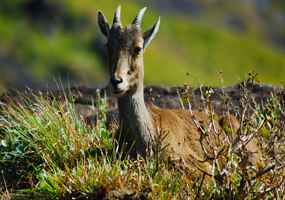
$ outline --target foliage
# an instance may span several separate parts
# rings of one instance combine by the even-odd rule
[[[25,197],[58,198],[87,198],[125,199],[129,198],[146,199],[258,199],[284,199],[284,157],[285,153],[284,144],[284,98],[277,99],[276,94],[272,94],[266,103],[257,105],[251,95],[251,86],[256,78],[250,78],[249,82],[245,81],[241,84],[241,99],[243,106],[237,114],[241,120],[241,126],[238,132],[237,144],[226,150],[223,146],[212,148],[213,152],[207,156],[214,155],[215,168],[212,174],[207,174],[197,166],[197,173],[193,174],[162,159],[161,153],[164,148],[161,143],[168,133],[159,131],[155,149],[147,149],[148,155],[145,160],[139,156],[137,158],[123,157],[122,151],[117,149],[117,142],[114,138],[114,131],[120,127],[106,127],[106,110],[108,106],[105,98],[100,97],[100,91],[97,91],[96,102],[91,102],[97,109],[97,124],[87,124],[83,112],[76,113],[73,96],[62,91],[62,96],[56,98],[51,93],[47,94],[35,93],[20,94],[22,98],[21,102],[2,103],[2,114],[0,119],[1,141],[2,150],[0,156],[2,196],[9,199],[15,196]],[[253,167],[250,163],[243,163],[246,153],[245,144],[252,139],[256,140],[264,155],[264,163]],[[212,87],[201,88],[201,98],[212,122],[217,119],[213,112],[210,98],[213,93]],[[196,120],[197,127],[203,135],[203,139],[207,140],[209,130],[213,128],[210,124],[202,127]],[[185,84],[182,96],[182,102],[188,103],[191,98],[192,91]],[[222,103],[227,113],[231,103],[224,94],[225,99]],[[231,127],[225,127],[225,132],[231,131]],[[249,76],[258,76],[253,71]],[[188,112],[192,114],[191,103]],[[278,148],[272,147],[273,141]],[[192,160],[195,165],[199,161]],[[279,90],[284,93],[283,87]],[[192,116],[194,121],[196,116]]]
[[[278,84],[283,78],[285,62],[284,51],[277,48],[261,28],[259,19],[252,18],[255,14],[253,10],[244,9],[243,3],[232,1],[228,6],[230,11],[224,12],[214,8],[218,13],[205,13],[195,16],[173,13],[163,9],[157,9],[151,4],[124,0],[120,2],[122,6],[122,21],[124,25],[130,23],[139,10],[144,6],[149,6],[142,22],[142,29],[145,30],[153,24],[161,16],[160,30],[152,44],[152,47],[146,50],[145,61],[145,84],[178,85],[189,80],[179,75],[191,70],[191,74],[195,76],[202,74],[201,81],[217,87],[219,80],[212,77],[214,73],[222,69],[227,78],[226,84],[230,85],[236,83],[234,76],[241,76],[251,69],[262,71],[261,77],[264,83]],[[71,80],[76,79],[78,83],[95,84],[102,84],[107,77],[106,61],[102,55],[104,51],[104,41],[97,27],[97,11],[101,9],[110,23],[118,3],[113,0],[99,1],[75,0],[51,1],[47,4],[54,11],[52,17],[41,18],[40,16],[30,17],[25,11],[25,5],[33,1],[3,0],[0,9],[0,15],[1,53],[17,63],[22,64],[24,73],[30,75],[43,85],[52,77],[60,73],[63,80],[67,79],[68,73]],[[228,21],[232,17],[239,19],[245,23],[244,31],[237,31],[225,25],[224,21]],[[1,77],[1,83],[8,77],[13,77],[13,71],[3,63],[2,73],[6,75]],[[229,16],[225,13],[231,13],[233,10],[234,16]],[[163,71],[163,76],[156,75]],[[175,73],[172,72],[175,66]]]

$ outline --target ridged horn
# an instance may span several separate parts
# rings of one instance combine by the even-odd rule
[[[113,25],[116,24],[122,25],[121,24],[121,7],[120,4],[116,10],[113,21]]]
[[[145,11],[146,11],[147,7],[144,7],[144,8],[140,10],[133,22],[132,24],[138,27],[139,29],[140,27],[141,21]]]

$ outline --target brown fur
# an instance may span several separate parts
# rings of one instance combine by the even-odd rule
[[[156,139],[161,128],[168,134],[163,141],[163,147],[169,145],[163,152],[165,157],[171,161],[180,161],[186,167],[194,171],[195,168],[189,160],[193,158],[202,161],[207,159],[200,143],[201,133],[194,123],[189,111],[185,110],[167,110],[149,106],[144,103],[143,84],[144,71],[143,60],[143,54],[146,46],[156,33],[160,20],[153,26],[143,33],[139,27],[133,24],[129,25],[125,28],[119,23],[114,24],[110,29],[106,30],[109,26],[107,21],[103,14],[99,10],[98,15],[98,23],[101,31],[107,40],[108,58],[108,64],[111,78],[109,86],[114,95],[118,98],[118,108],[122,126],[122,130],[119,129],[116,136],[119,141],[120,147],[125,146],[125,151],[133,147],[132,155],[139,153],[142,157],[146,157],[146,151],[149,146],[154,148]],[[254,164],[262,158],[260,151],[252,140],[247,147],[252,152],[259,152],[254,156],[250,155],[250,158]],[[211,146],[216,147],[222,142],[224,138],[222,133],[219,139],[212,129],[208,136]],[[193,113],[197,121],[203,121],[204,124],[209,125],[210,121],[207,114],[202,112],[194,111]],[[211,171],[212,160],[199,164],[203,169],[209,172]],[[235,131],[239,128],[236,118],[230,117]],[[209,156],[211,156],[212,151],[203,139],[203,144]],[[228,125],[228,121],[226,117],[220,118],[220,125],[224,124]],[[220,134],[221,131],[218,122],[213,123]],[[120,6],[116,12],[120,14]]]

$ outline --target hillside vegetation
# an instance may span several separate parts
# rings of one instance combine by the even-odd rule
[[[252,70],[260,71],[260,78],[261,82],[279,85],[285,74],[285,60],[283,42],[276,42],[283,30],[273,19],[276,13],[284,17],[284,2],[275,0],[271,2],[267,7],[259,10],[256,6],[242,1],[226,1],[220,0],[195,2],[199,7],[197,13],[172,11],[161,6],[153,5],[151,1],[128,1],[124,0],[119,2],[113,0],[95,1],[86,1],[67,0],[57,1],[5,0],[1,2],[0,15],[0,36],[1,40],[0,51],[0,67],[2,72],[0,76],[0,84],[5,88],[14,87],[22,89],[27,85],[35,89],[44,88],[53,82],[53,77],[60,75],[64,83],[68,78],[72,84],[105,85],[108,80],[106,65],[106,58],[103,38],[97,29],[97,10],[102,10],[110,23],[112,23],[114,12],[118,5],[122,4],[122,24],[131,23],[134,17],[142,7],[149,6],[142,21],[142,29],[145,30],[156,22],[157,18],[161,15],[161,23],[160,30],[156,37],[148,47],[144,55],[145,63],[145,84],[181,85],[185,82],[195,82],[187,77],[186,73],[198,78],[202,83],[219,87],[220,81],[217,75],[221,69],[224,75],[226,85],[231,85],[239,81],[236,76],[243,79],[242,75]],[[279,34],[277,39],[273,38],[275,33]],[[273,27],[265,27],[271,23]]]
[[[109,113],[116,110],[108,102],[107,98],[102,96],[104,90],[93,90],[92,101],[87,103],[76,101],[82,91],[78,88],[73,88],[51,92],[34,93],[30,92],[23,94],[19,93],[15,96],[2,96],[0,107],[0,199],[119,199],[123,200],[132,199],[246,199],[271,199],[284,200],[284,177],[285,163],[284,132],[285,128],[284,99],[284,87],[260,87],[253,82],[256,78],[256,74],[251,74],[248,81],[229,91],[229,88],[218,90],[227,95],[233,91],[240,94],[240,106],[233,104],[228,96],[218,95],[224,99],[221,103],[220,109],[227,113],[232,109],[234,116],[239,116],[241,126],[237,132],[238,136],[233,145],[229,144],[230,139],[222,139],[224,134],[228,135],[231,131],[230,127],[224,125],[221,131],[212,126],[213,120],[218,120],[212,109],[215,105],[217,100],[211,101],[217,88],[204,87],[202,94],[197,91],[192,93],[187,87],[181,95],[181,103],[186,107],[195,96],[200,100],[198,106],[194,101],[189,109],[189,114],[197,107],[208,113],[211,122],[199,121],[196,129],[201,132],[201,147],[209,149],[204,152],[206,157],[213,162],[213,170],[209,173],[200,168],[204,162],[189,155],[189,159],[196,167],[195,173],[187,170],[179,160],[168,159],[163,152],[169,148],[165,140],[169,132],[158,123],[154,147],[147,147],[145,159],[140,156],[133,157],[129,154],[133,149],[125,156],[123,147],[119,149],[118,142],[114,136],[116,130],[120,130],[121,125],[117,123],[107,124]],[[254,165],[248,159],[247,143],[251,140],[256,142],[263,155],[259,162]],[[211,140],[209,132],[212,128],[220,137],[220,142],[212,146],[205,142]],[[93,112],[90,119],[86,118],[91,108]],[[173,101],[173,97],[169,94],[167,100]],[[83,103],[78,108],[78,102]]]

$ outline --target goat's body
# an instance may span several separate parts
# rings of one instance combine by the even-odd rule
[[[189,111],[180,109],[170,110],[162,109],[145,104],[143,90],[139,89],[136,93],[125,95],[118,99],[118,106],[122,129],[118,130],[116,138],[120,141],[120,146],[123,146],[126,142],[125,151],[127,152],[132,148],[131,155],[135,156],[138,152],[143,157],[145,157],[147,147],[154,147],[158,134],[164,133],[168,135],[162,140],[162,148],[166,147],[163,153],[164,158],[172,162],[179,162],[189,169],[195,169],[194,165],[188,160],[194,158],[200,161],[207,159],[200,143],[201,135],[191,116]],[[193,111],[194,116],[197,121],[202,121],[206,124],[210,124],[209,115],[203,112]],[[208,136],[211,146],[216,147],[218,146],[218,142],[222,142],[215,133],[211,130]],[[202,166],[203,169],[209,172],[211,168],[211,162],[205,162]],[[204,139],[203,144],[207,154],[211,155],[212,150],[209,149],[209,145],[206,144]],[[219,123],[215,122],[215,127],[219,127]]]
[[[167,134],[165,138],[162,141],[162,148],[166,147],[163,153],[163,157],[171,162],[181,163],[190,170],[196,169],[189,160],[195,159],[201,161],[205,160],[206,156],[202,148],[200,141],[203,141],[204,147],[207,151],[208,156],[212,155],[212,150],[209,149],[209,145],[205,143],[205,141],[201,140],[201,132],[199,132],[188,110],[168,110],[150,106],[145,106],[142,108],[145,112],[136,112],[138,107],[145,104],[141,101],[136,108],[129,107],[130,110],[124,109],[124,111],[129,111],[126,115],[120,112],[120,116],[122,120],[122,130],[118,130],[117,139],[120,137],[121,141],[127,142],[127,146],[125,147],[127,151],[132,147],[134,154],[138,153],[142,156],[145,157],[147,147],[152,147],[157,144],[155,142],[159,134],[163,133],[162,137]],[[192,111],[197,121],[202,121],[206,124],[210,124],[209,115],[205,113],[197,111]],[[208,136],[211,146],[216,147],[218,146],[218,142],[222,142],[222,136],[220,141],[217,135],[211,130]],[[212,162],[205,162],[202,168],[210,173]],[[218,123],[214,122],[216,127],[219,127]],[[124,108],[129,105],[129,103],[122,107]],[[119,110],[122,108],[119,103]]]
[[[165,156],[171,160],[178,160],[181,158],[185,161],[192,156],[200,160],[204,160],[205,158],[203,150],[200,143],[201,134],[195,124],[188,110],[183,110],[179,109],[175,110],[170,110],[162,109],[145,104],[144,99],[143,91],[142,89],[133,94],[126,95],[118,99],[118,106],[122,129],[118,129],[117,137],[120,141],[121,147],[125,141],[127,143],[126,150],[129,150],[132,146],[134,151],[144,157],[145,157],[147,146],[152,147],[155,145],[155,141],[161,129],[168,134],[163,141],[163,145],[169,145],[165,150]],[[206,124],[211,124],[207,114],[202,112],[194,111],[193,113],[197,121],[202,121]],[[216,135],[211,129],[209,136],[208,136],[213,146],[217,146],[217,144],[213,144],[213,142],[217,141]],[[214,126],[219,127],[219,125],[216,121]],[[207,145],[204,146],[207,150]]]
[[[120,141],[121,147],[124,142],[127,142],[127,150],[132,147],[137,152],[144,157],[146,152],[147,147],[155,145],[154,141],[158,135],[159,131],[158,129],[163,129],[163,131],[169,132],[163,143],[170,146],[165,150],[168,152],[170,159],[177,159],[180,155],[184,158],[190,155],[196,158],[205,158],[200,154],[204,155],[199,139],[201,135],[193,121],[193,120],[188,110],[180,110],[182,109],[170,110],[162,109],[145,104],[143,90],[141,87],[137,92],[126,95],[118,99],[119,116],[121,120],[120,124],[123,128],[118,130],[117,137]],[[209,124],[210,122],[206,113],[194,111],[195,118],[199,121],[203,121],[205,124]],[[213,139],[215,134],[212,130],[209,136],[211,141],[216,141],[217,138]],[[215,121],[215,126],[218,127],[220,126]]]
[[[176,109],[170,110],[162,109],[144,104],[144,102],[139,102],[135,101],[129,104],[126,101],[123,107],[120,103],[118,108],[126,108],[130,105],[133,105],[119,114],[120,115],[122,126],[122,130],[118,130],[117,138],[127,143],[125,151],[128,151],[131,147],[135,155],[138,153],[143,157],[145,157],[147,147],[152,147],[157,144],[155,142],[159,134],[163,133],[162,137],[166,135],[162,142],[162,148],[166,147],[163,153],[164,158],[171,162],[178,162],[189,169],[194,171],[195,167],[190,160],[203,161],[207,159],[206,155],[213,158],[213,150],[209,147],[218,147],[222,145],[225,149],[229,145],[228,140],[225,140],[225,134],[221,132],[220,126],[217,121],[213,121],[215,127],[220,135],[218,135],[211,129],[207,137],[209,144],[202,137],[202,133],[194,123],[189,110]],[[249,162],[253,164],[261,163],[262,154],[261,152],[253,140],[251,140],[246,146],[248,156],[244,157],[248,160],[243,161],[245,164]],[[196,120],[208,125],[212,123],[209,118],[209,115],[203,112],[197,111],[193,111],[193,114]],[[210,174],[212,167],[212,160],[207,160],[209,161],[201,163],[197,162],[195,163]],[[233,128],[235,132],[239,127],[238,122],[232,120]],[[229,125],[225,120],[223,124]],[[237,137],[234,133],[233,138]],[[142,110],[145,112],[136,112]],[[128,114],[124,112],[128,110]],[[222,116],[226,119],[228,117]]]

